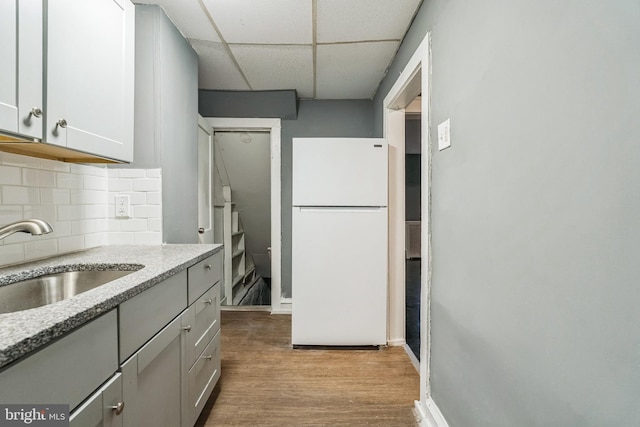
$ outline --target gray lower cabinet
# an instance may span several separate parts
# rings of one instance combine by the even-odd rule
[[[70,427],[123,427],[123,418],[122,414],[124,409],[122,378],[121,373],[117,373],[101,387],[88,399],[70,415]]]
[[[118,370],[117,353],[118,343],[116,310],[113,310],[92,321],[37,352],[0,372],[0,402],[7,404],[69,404],[71,411],[88,397]]]
[[[123,397],[127,407],[123,414],[124,418],[124,427],[143,427],[178,426],[182,425],[182,401],[184,378],[185,374],[182,365],[184,336],[180,316],[163,329],[121,366],[124,381],[123,386]]]

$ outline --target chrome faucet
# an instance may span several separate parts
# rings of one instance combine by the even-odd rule
[[[0,227],[0,240],[5,238],[17,232],[22,232],[29,233],[33,235],[40,235],[49,233],[53,231],[53,228],[45,221],[38,219],[30,219],[28,220],[22,220]]]

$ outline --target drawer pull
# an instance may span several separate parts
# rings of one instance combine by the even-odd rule
[[[190,332],[192,328],[192,326],[191,325],[187,325],[181,328],[187,332]]]
[[[115,415],[119,415],[123,412],[125,404],[124,402],[119,402],[114,406],[109,407],[114,411]]]
[[[209,270],[213,269],[212,268],[211,264],[206,264],[205,267],[205,269]]]
[[[212,355],[207,355],[209,356],[203,356],[203,359],[210,360],[212,360]]]
[[[206,304],[211,305],[213,301],[212,299],[209,299],[202,301]]]

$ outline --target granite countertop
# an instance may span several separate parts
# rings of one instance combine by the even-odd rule
[[[179,244],[156,246],[108,246],[4,268],[0,268],[0,286],[50,273],[90,268],[96,270],[114,269],[114,265],[123,265],[130,270],[134,263],[145,267],[125,276],[63,301],[45,306],[12,313],[0,314],[0,367],[10,363],[84,324],[94,318],[171,276],[183,270],[220,250],[223,245]]]

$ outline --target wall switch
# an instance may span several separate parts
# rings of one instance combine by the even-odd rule
[[[130,195],[116,195],[115,198],[115,218],[130,218]]]
[[[450,136],[450,119],[447,120],[438,125],[438,150],[442,150],[448,147],[450,147],[451,143]]]

